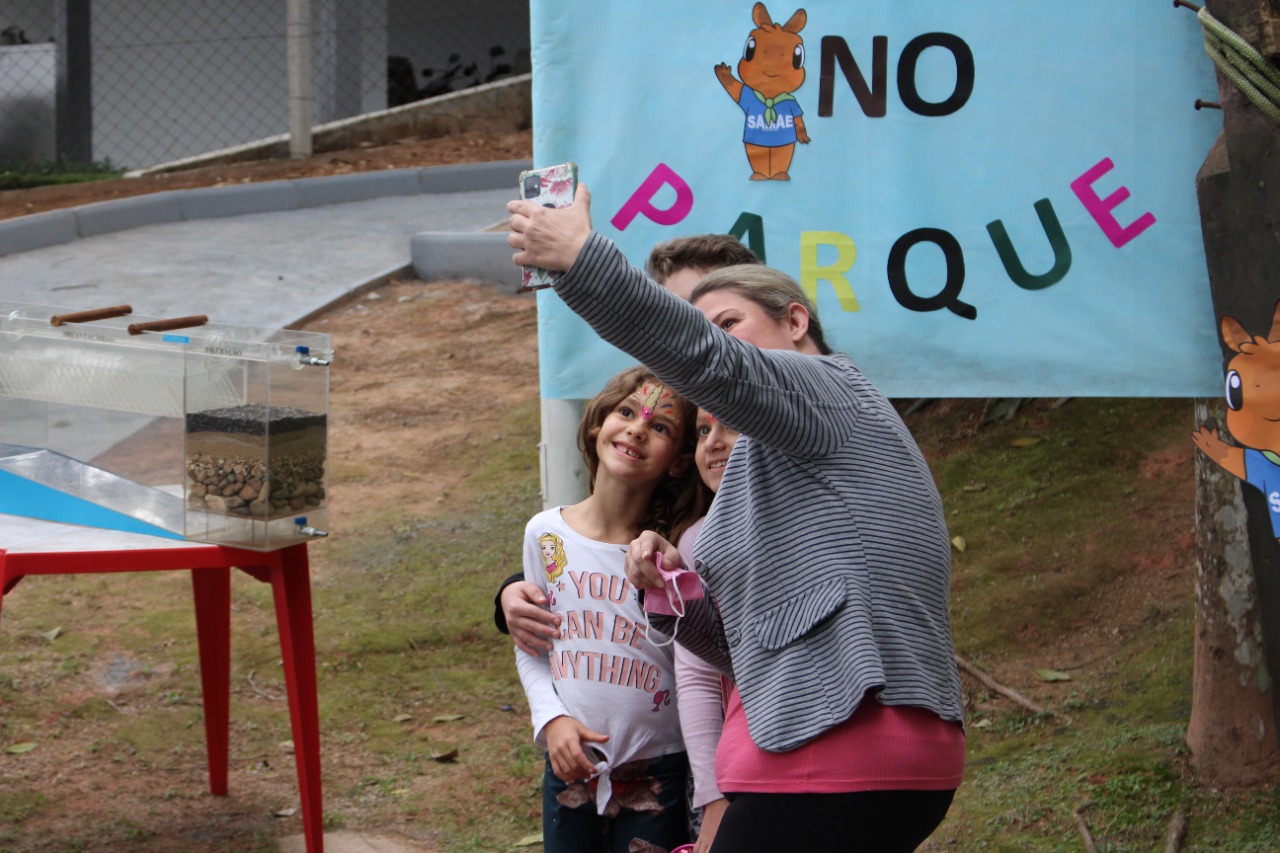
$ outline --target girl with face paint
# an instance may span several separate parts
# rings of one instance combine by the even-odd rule
[[[608,853],[638,839],[668,850],[688,841],[684,791],[688,765],[680,733],[672,648],[659,633],[653,632],[624,573],[626,543],[651,525],[677,536],[687,525],[699,491],[690,469],[694,438],[694,408],[645,368],[634,368],[617,375],[588,405],[578,435],[590,475],[591,495],[576,505],[551,508],[536,515],[526,526],[524,552],[525,580],[538,586],[560,620],[561,631],[549,653],[535,656],[516,651],[517,667],[529,701],[536,742],[547,750],[543,787],[543,844],[548,853]]]

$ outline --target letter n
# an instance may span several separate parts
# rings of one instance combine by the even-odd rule
[[[872,62],[872,82],[869,87],[844,38],[837,36],[823,36],[821,40],[820,79],[818,116],[829,117],[833,115],[835,68],[837,62],[864,114],[869,117],[885,117],[887,110],[887,82],[888,38],[884,36],[874,36],[872,40],[873,51]]]

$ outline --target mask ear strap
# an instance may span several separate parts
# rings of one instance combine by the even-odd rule
[[[652,644],[658,647],[666,647],[675,643],[678,632],[680,621],[685,615],[687,606],[680,585],[671,578],[668,578],[668,582],[662,590],[674,614],[675,623],[671,634],[666,642],[661,642],[655,639],[651,640]],[[662,553],[658,552],[655,556],[655,566],[662,573]],[[672,589],[674,589],[674,600],[672,594]]]

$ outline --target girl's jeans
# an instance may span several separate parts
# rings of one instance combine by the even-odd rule
[[[681,752],[650,759],[641,759],[615,767],[610,773],[613,795],[604,815],[599,815],[594,798],[595,782],[567,784],[553,774],[549,760],[545,762],[543,793],[543,853],[627,853],[632,838],[640,838],[667,851],[689,842],[685,792],[685,782],[688,771],[687,755]]]

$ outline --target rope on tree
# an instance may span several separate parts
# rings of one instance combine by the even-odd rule
[[[1258,50],[1213,16],[1208,10],[1187,2],[1175,0],[1175,4],[1194,9],[1204,32],[1206,51],[1219,70],[1260,110],[1276,124],[1280,124],[1280,70],[1273,66]]]

